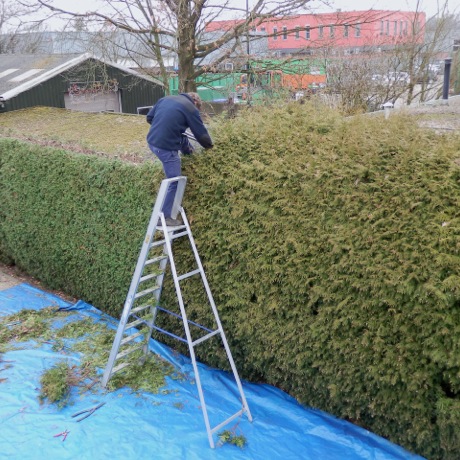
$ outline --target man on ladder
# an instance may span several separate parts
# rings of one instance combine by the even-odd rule
[[[190,129],[198,143],[206,149],[213,148],[213,142],[200,116],[201,100],[197,93],[182,93],[176,96],[167,96],[161,99],[151,108],[146,117],[147,121],[151,126],[147,136],[147,142],[151,151],[155,154],[162,163],[166,178],[181,177],[181,162],[179,151],[185,154],[190,154],[193,150],[185,134],[186,129]],[[181,220],[172,218],[171,213],[178,182],[173,182],[170,186],[162,210],[167,226],[178,226],[182,224]]]

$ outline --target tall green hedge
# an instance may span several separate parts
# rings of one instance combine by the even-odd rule
[[[0,249],[2,259],[14,263],[49,286],[85,300],[118,317],[124,302],[159,184],[162,178],[161,168],[153,163],[146,163],[140,166],[102,158],[40,147],[5,139],[0,139]]]
[[[213,133],[216,148],[184,159],[184,174],[189,178],[184,204],[237,366],[245,378],[277,385],[303,402],[352,421],[432,460],[460,458],[460,210],[460,139],[422,131],[406,117],[344,119],[317,106],[295,104],[287,107],[241,111],[238,118],[217,123]],[[77,295],[110,313],[119,315],[154,198],[163,173],[152,164],[137,166],[32,147],[9,141],[0,141],[1,191],[0,225],[2,253],[49,284]],[[202,302],[196,286],[186,287],[191,316],[202,324],[209,320],[209,308]],[[199,357],[212,365],[225,366],[222,355],[205,345],[198,347]],[[191,262],[190,250],[175,242],[181,266]],[[166,302],[173,303],[173,290],[169,283],[164,288]]]
[[[314,106],[294,106],[256,111],[221,125],[214,135],[218,149],[196,157],[189,167],[190,184],[186,198],[189,213],[196,218],[194,230],[224,322],[230,332],[231,344],[245,376],[279,386],[303,402],[348,419],[431,459],[460,459],[460,185],[460,138],[447,138],[419,129],[414,122],[403,116],[389,118],[354,118],[345,120]]]

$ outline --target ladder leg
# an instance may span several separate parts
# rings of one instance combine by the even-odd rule
[[[223,344],[238,388],[244,410],[246,411],[249,421],[252,421],[252,416],[243,390],[241,381],[228,344],[212,294],[199,256],[193,236],[191,232],[188,220],[183,209],[181,209],[181,213],[184,223],[189,231],[189,239],[195,258],[195,260],[200,271],[202,282],[205,288],[213,313],[214,319],[220,332]]]

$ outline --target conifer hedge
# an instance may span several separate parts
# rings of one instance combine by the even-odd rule
[[[216,148],[184,159],[184,174],[189,178],[184,204],[238,369],[245,378],[276,385],[306,404],[346,418],[432,460],[460,458],[460,140],[423,131],[406,117],[344,119],[317,106],[294,104],[287,107],[241,111],[237,119],[218,122],[213,134]],[[1,191],[0,230],[2,256],[10,258],[52,286],[63,289],[112,314],[119,315],[162,173],[154,164],[135,166],[108,160],[40,149],[5,140],[0,142]],[[201,302],[197,288],[190,286],[187,293],[193,297],[186,302],[193,319],[204,324],[209,320],[209,307]],[[204,345],[198,349],[200,358],[212,365],[225,367],[223,356]],[[186,265],[190,260],[190,250],[178,244],[178,258]],[[165,303],[173,304],[172,286],[165,284]]]
[[[343,119],[315,106],[293,105],[286,109],[256,110],[221,125],[214,135],[217,149],[195,157],[189,167],[188,212],[195,217],[194,230],[222,318],[230,334],[231,346],[246,377],[279,386],[302,402],[350,420],[430,459],[460,459],[460,139],[443,137],[420,129],[405,116]]]
[[[81,298],[115,316],[119,317],[144,236],[145,230],[162,176],[161,165],[151,162],[136,166],[121,161],[47,148],[8,139],[0,139],[0,259],[6,262],[13,262],[28,273],[44,282],[49,288],[61,290],[77,298]]]

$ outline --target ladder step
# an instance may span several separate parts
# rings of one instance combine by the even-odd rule
[[[185,236],[189,234],[187,230],[179,233],[175,233],[171,235],[170,234],[170,238],[171,240],[182,237],[183,236]]]
[[[131,335],[124,338],[120,341],[120,346],[130,342],[143,335],[143,332],[138,332],[136,333]]]
[[[154,292],[160,289],[160,286],[153,286],[155,287],[151,288],[138,292],[134,297],[134,299],[137,299],[144,296]]]
[[[151,305],[141,305],[132,309],[131,310],[131,314],[133,314],[141,312],[151,307]]]
[[[207,340],[212,337],[221,332],[219,329],[218,329],[192,342],[193,347],[194,346]]]
[[[200,269],[197,269],[183,275],[177,277],[177,280],[180,281],[184,279],[188,278],[196,274],[200,273]]]
[[[133,328],[139,325],[139,324],[143,324],[147,322],[146,321],[145,319],[138,319],[130,323],[126,324],[125,329],[126,330]]]
[[[131,347],[121,352],[120,352],[116,355],[116,359],[119,359],[124,357],[144,347],[144,344],[142,344],[137,346]]]
[[[144,276],[139,279],[139,282],[144,282],[151,279],[155,278],[159,276],[158,274],[149,274]]]
[[[238,417],[242,415],[246,410],[247,409],[243,408],[226,420],[215,427],[211,429],[211,433],[213,433],[219,430],[233,420]]]
[[[154,257],[154,258],[147,260],[146,261],[144,265],[150,265],[152,264],[161,262],[163,260],[168,258],[168,256],[164,255],[162,256]]]
[[[121,370],[129,366],[131,363],[124,362],[116,366],[112,369],[111,375],[112,375]]]
[[[155,241],[150,244],[150,248],[158,247],[159,246],[163,246],[165,244],[165,240],[163,239],[164,240],[159,240]]]

